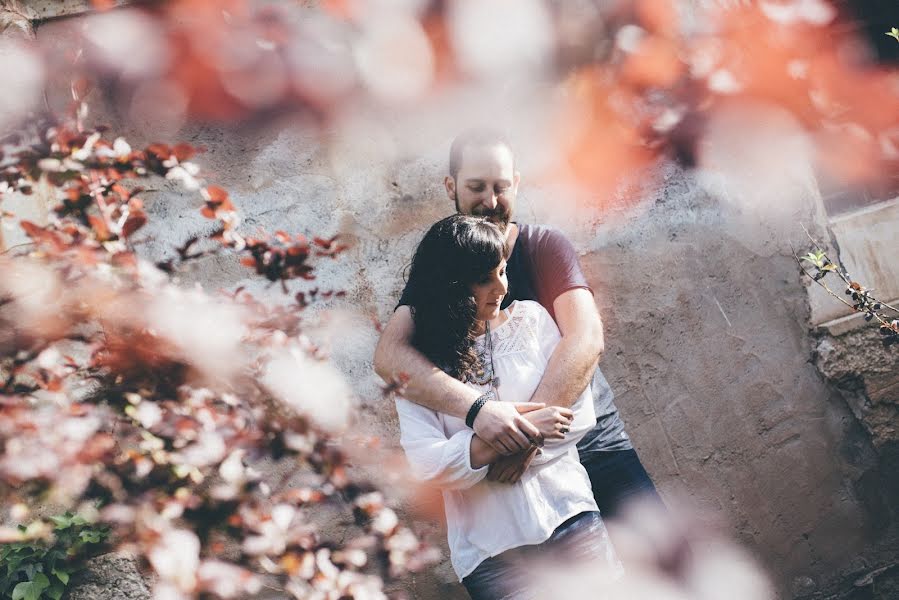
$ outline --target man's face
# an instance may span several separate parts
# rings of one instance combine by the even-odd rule
[[[486,216],[504,229],[512,217],[520,175],[514,170],[514,158],[509,148],[503,144],[483,145],[472,144],[463,149],[460,167],[456,178],[446,177],[445,184],[450,199],[454,201],[458,212],[471,215]]]

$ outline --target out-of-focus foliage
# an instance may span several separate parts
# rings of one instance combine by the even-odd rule
[[[134,122],[170,130],[189,120],[258,123],[294,111],[331,130],[352,125],[360,106],[402,110],[448,120],[447,130],[495,117],[498,108],[456,107],[457,93],[471,89],[492,101],[510,88],[507,104],[514,109],[516,98],[545,98],[542,130],[553,133],[540,144],[552,158],[542,165],[541,176],[591,190],[601,199],[614,189],[621,176],[666,155],[711,170],[728,154],[772,155],[783,161],[776,142],[751,136],[773,110],[789,115],[810,145],[811,159],[828,181],[841,186],[868,185],[885,198],[899,187],[891,176],[899,163],[897,70],[879,60],[850,6],[818,0],[767,0],[753,3],[595,0],[466,2],[462,0],[413,0],[400,2],[324,1],[311,8],[241,0],[175,0],[100,12],[76,23],[47,23],[47,35],[1,46],[0,63],[9,74],[0,127],[42,103],[41,90],[74,77],[72,86],[59,89],[77,100],[103,94]],[[736,114],[739,127],[722,135],[720,116]],[[28,30],[29,21],[13,20]]]
[[[32,243],[0,255],[0,499],[6,507],[30,506],[35,500],[77,509],[110,528],[115,546],[129,551],[158,576],[155,598],[189,598],[205,593],[224,598],[242,598],[261,589],[264,576],[295,598],[379,597],[382,580],[422,565],[434,557],[396,517],[374,486],[350,477],[339,438],[352,416],[349,387],[302,333],[301,310],[309,300],[300,290],[291,304],[270,305],[241,290],[229,297],[179,287],[171,280],[182,264],[211,252],[230,252],[254,272],[288,289],[289,281],[314,278],[315,259],[336,257],[343,248],[338,239],[307,238],[282,232],[250,238],[238,233],[238,212],[224,189],[203,183],[190,159],[197,149],[184,144],[132,148],[126,140],[70,125],[45,124],[5,141],[0,160],[0,198],[37,189],[56,200],[48,224],[20,222]],[[179,180],[198,195],[198,219],[208,218],[216,224],[209,236],[187,240],[168,261],[152,266],[134,252],[147,219],[138,182],[160,177]],[[357,523],[341,544],[320,536],[314,516],[326,505]],[[50,533],[48,527],[3,530],[3,542],[24,543]],[[261,481],[260,463],[289,474],[277,483]],[[56,583],[33,573],[32,592],[54,590]]]
[[[34,540],[9,543],[0,547],[0,564],[4,568],[0,574],[0,596],[5,600],[59,600],[69,585],[71,576],[83,567],[84,559],[98,553],[108,536],[108,528],[89,523],[82,516],[68,512],[50,517],[52,528],[49,533],[52,541]],[[49,527],[42,521],[37,521],[30,527],[19,524],[19,531],[26,537],[35,536],[36,530]]]

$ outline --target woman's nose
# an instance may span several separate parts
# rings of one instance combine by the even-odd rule
[[[508,281],[504,278],[498,278],[496,283],[495,290],[498,295],[505,295],[508,290]]]

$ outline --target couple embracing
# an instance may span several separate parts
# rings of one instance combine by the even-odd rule
[[[443,489],[452,566],[473,600],[535,597],[526,565],[548,557],[568,563],[594,561],[614,572],[618,564],[602,519],[617,514],[625,503],[640,495],[658,500],[657,492],[633,449],[597,361],[603,349],[602,323],[571,243],[556,229],[518,224],[512,220],[519,179],[512,148],[500,133],[474,130],[458,137],[452,144],[445,188],[458,213],[433,225],[415,251],[406,287],[375,351],[375,370],[386,381],[395,381],[402,372],[408,378],[401,397],[396,398],[403,447],[415,475]]]

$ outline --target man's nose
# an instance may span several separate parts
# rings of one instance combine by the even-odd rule
[[[495,209],[497,205],[497,195],[493,192],[488,192],[486,197],[484,201],[482,202],[483,206],[491,210]]]

